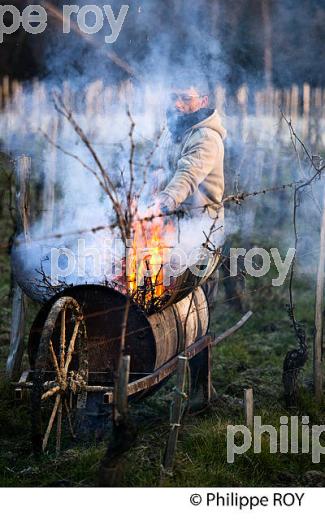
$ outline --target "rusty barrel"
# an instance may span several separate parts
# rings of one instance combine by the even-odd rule
[[[150,316],[146,315],[136,303],[132,302],[129,311],[126,332],[126,354],[130,354],[131,358],[130,376],[131,380],[139,379],[158,368],[206,333],[208,328],[209,316],[207,301],[203,290],[199,287],[180,301]],[[63,296],[72,296],[82,308],[87,332],[87,343],[86,347],[88,360],[89,384],[100,385],[108,385],[112,383],[117,364],[126,302],[126,296],[107,286],[95,285],[81,285],[68,288],[44,305],[38,314],[31,328],[28,348],[31,367],[33,366],[45,320],[55,300]],[[60,342],[58,323],[57,328],[54,332],[53,343]]]

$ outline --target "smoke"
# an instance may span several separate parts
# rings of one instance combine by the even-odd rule
[[[113,45],[104,44],[108,29],[107,25],[97,34],[86,39],[75,33],[63,35],[61,22],[52,23],[46,34],[48,43],[45,55],[47,75],[39,83],[24,85],[24,93],[17,91],[0,124],[5,147],[14,155],[25,153],[33,157],[32,183],[49,191],[54,183],[55,204],[52,212],[46,199],[34,201],[34,218],[30,231],[31,243],[26,245],[19,238],[13,252],[17,277],[28,293],[35,298],[48,298],[48,290],[43,280],[51,276],[51,250],[70,250],[76,257],[79,238],[86,239],[85,248],[96,248],[99,252],[98,262],[103,266],[119,264],[121,259],[121,247],[102,246],[120,238],[112,205],[94,176],[83,164],[95,170],[96,164],[68,121],[58,117],[51,93],[59,89],[67,106],[72,108],[77,121],[89,140],[125,203],[125,191],[121,174],[129,182],[129,161],[133,143],[135,147],[134,165],[136,190],[141,191],[140,206],[143,212],[154,201],[156,176],[172,174],[160,168],[167,153],[168,133],[164,132],[156,147],[161,130],[164,126],[168,90],[171,80],[181,82],[183,75],[204,75],[213,90],[217,83],[221,89],[231,72],[221,45],[214,33],[214,21],[209,15],[205,2],[199,1],[192,5],[184,1],[170,3],[145,1],[131,3],[119,36]],[[243,89],[234,105],[223,106],[228,115],[223,121],[229,133],[226,143],[226,174],[229,192],[243,191],[251,192],[296,179],[297,173],[293,165],[294,151],[289,151],[289,134],[285,124],[279,122],[279,112],[262,113],[252,118],[247,111],[252,104],[259,108],[257,97],[253,103]],[[253,235],[257,227],[266,234],[289,216],[288,199],[266,194],[261,205],[253,200],[239,208],[227,207],[226,234],[230,235],[237,231],[246,238]],[[170,248],[181,244],[187,254],[205,241],[205,232],[210,229],[211,221],[205,214],[176,222],[174,234],[169,228],[164,240]],[[112,283],[118,276],[114,268],[98,273],[90,272],[96,262],[90,257],[82,282]],[[75,273],[59,278],[63,284],[79,283],[82,279]],[[292,246],[292,238],[288,229],[280,239],[282,245]],[[125,106],[129,109],[135,124],[132,144],[129,136],[131,123]],[[153,150],[147,174],[147,183],[142,187],[145,165]],[[112,1],[112,9],[117,16],[123,2]],[[260,77],[250,77],[253,90],[260,82]],[[214,235],[214,245],[220,245],[223,236]],[[59,150],[49,143],[44,134],[59,145]],[[297,118],[297,130],[303,130],[303,122]],[[61,260],[60,272],[64,271],[67,260]],[[102,0],[95,3],[101,8],[106,2]],[[79,7],[88,4],[83,0],[78,2]],[[34,292],[37,285],[42,295]],[[24,113],[24,126],[21,118]]]
[[[49,297],[47,282],[56,282],[53,273],[53,251],[62,251],[77,257],[79,238],[84,239],[86,250],[98,250],[99,259],[88,258],[86,270],[80,278],[76,272],[60,277],[60,283],[66,284],[96,281],[102,283],[115,281],[117,275],[113,267],[120,262],[120,247],[106,246],[122,239],[115,221],[116,216],[110,201],[89,169],[98,169],[92,156],[76,134],[68,121],[58,115],[53,104],[52,92],[59,89],[67,107],[71,107],[76,118],[113,183],[125,209],[125,184],[130,183],[129,162],[133,145],[135,149],[134,159],[135,193],[141,192],[140,206],[142,212],[155,201],[155,172],[170,176],[170,172],[160,169],[162,157],[166,154],[167,131],[165,131],[158,146],[159,135],[165,123],[166,98],[171,78],[181,80],[182,74],[206,74],[210,84],[223,75],[224,67],[220,59],[219,42],[212,37],[199,44],[202,13],[200,2],[190,8],[179,5],[168,11],[161,3],[142,2],[138,4],[132,2],[122,27],[120,36],[114,45],[106,45],[104,39],[109,29],[107,25],[93,37],[83,38],[78,34],[63,35],[59,18],[48,28],[46,37],[49,42],[45,55],[47,75],[41,82],[24,86],[24,92],[17,91],[6,113],[6,128],[1,128],[6,148],[13,154],[28,153],[33,159],[32,183],[41,186],[42,200],[34,201],[34,219],[29,231],[30,242],[26,244],[19,236],[13,251],[13,255],[17,278],[31,296],[37,299]],[[205,241],[204,231],[210,230],[211,220],[203,214],[193,219],[183,219],[174,225],[175,232],[168,231],[161,239],[169,248],[181,245],[187,255]],[[170,29],[164,33],[159,30],[161,17],[170,18]],[[59,273],[65,272],[69,260],[64,254],[58,265]],[[131,124],[126,108],[128,107],[135,125],[132,141],[129,136]],[[123,2],[111,2],[113,11],[116,17]],[[97,260],[105,269],[100,273],[95,269]],[[26,113],[24,127],[20,124],[21,113]],[[125,68],[130,68],[134,73],[130,79]],[[60,149],[55,148],[48,140],[55,141]],[[98,0],[95,5],[101,7],[106,3]],[[214,235],[214,240],[217,245],[222,240]],[[81,7],[88,3],[84,0],[77,3]],[[192,36],[190,42],[186,36],[190,32]],[[86,23],[92,24],[91,15]],[[213,68],[207,65],[213,60]],[[52,209],[51,196],[55,201]],[[148,180],[143,184],[144,174]],[[45,199],[51,190],[50,199]]]

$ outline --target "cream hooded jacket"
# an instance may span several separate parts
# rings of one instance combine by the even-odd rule
[[[159,195],[159,201],[162,206],[166,206],[171,211],[182,207],[186,210],[196,210],[202,212],[204,207],[208,208],[209,215],[214,219],[218,213],[222,217],[224,212],[220,206],[224,191],[224,174],[223,170],[224,152],[223,140],[226,136],[226,131],[222,125],[218,114],[215,110],[210,116],[188,129],[184,134],[180,143],[173,143],[170,150],[169,164],[172,177],[168,179]]]

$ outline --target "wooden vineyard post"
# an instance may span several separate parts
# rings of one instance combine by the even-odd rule
[[[23,347],[25,316],[26,298],[19,286],[14,281],[12,303],[12,311],[10,341],[10,348],[6,366],[6,371],[8,378],[13,379],[19,375],[23,353]],[[23,234],[26,242],[29,240],[29,193],[28,188],[31,169],[31,158],[26,156],[18,157],[17,168],[16,200],[17,220],[17,235]]]
[[[177,381],[175,391],[175,397],[173,402],[171,416],[170,431],[165,453],[161,480],[163,480],[165,475],[170,475],[172,474],[174,459],[178,437],[179,430],[182,413],[182,404],[185,397],[184,391],[185,387],[186,373],[188,360],[186,356],[178,355],[177,376]]]
[[[128,406],[128,399],[127,388],[129,380],[130,364],[130,354],[122,357],[118,372],[117,384],[114,390],[115,394],[114,405],[114,421],[117,425],[126,418]]]
[[[55,187],[57,167],[57,150],[56,145],[58,138],[58,119],[54,117],[50,124],[49,135],[52,143],[49,155],[49,166],[46,171],[46,176],[44,180],[43,193],[43,227],[44,233],[51,233],[53,229],[54,219],[55,191]]]
[[[207,349],[207,397],[207,401],[210,405],[213,395],[212,388],[213,390],[212,383],[212,379],[211,375],[212,371],[212,349],[210,344]]]
[[[99,469],[98,480],[100,486],[107,486],[112,487],[119,486],[123,475],[123,462],[122,455],[129,449],[136,439],[136,429],[128,416],[128,386],[130,370],[130,355],[125,355],[121,357],[118,369],[118,376],[114,387],[113,406],[113,436],[112,441],[109,445],[105,455],[101,462]]]
[[[303,140],[309,139],[309,135],[310,115],[310,85],[306,83],[303,86]]]
[[[285,89],[284,92],[284,106],[285,114],[287,114],[287,116],[290,116],[290,89]]]
[[[291,90],[291,98],[290,102],[291,106],[290,111],[290,116],[293,122],[293,124],[296,124],[298,118],[299,104],[299,89],[298,85],[293,84]]]
[[[323,210],[320,234],[320,251],[317,275],[315,306],[315,330],[313,359],[314,389],[315,397],[318,402],[322,399],[322,387],[323,383],[322,370],[322,345],[323,323],[324,286],[325,247],[325,189],[324,187],[323,202]]]
[[[248,105],[248,89],[247,85],[243,84],[239,89],[237,93],[237,101],[240,109],[239,124],[239,130],[242,140],[245,141],[247,137],[247,127]]]
[[[314,96],[313,119],[314,127],[314,135],[313,144],[315,147],[317,149],[321,147],[322,139],[322,129],[321,125],[322,117],[322,91],[320,87],[316,88],[315,87]]]
[[[245,420],[246,426],[251,430],[253,429],[254,415],[253,389],[251,388],[244,390],[244,400]]]
[[[254,172],[251,177],[251,182],[252,190],[258,191],[263,183],[263,171],[266,157],[264,149],[260,149],[256,151],[254,159],[254,164],[253,168]],[[247,234],[251,234],[256,226],[256,215],[258,207],[257,206],[257,201],[255,196],[255,201],[254,197],[250,204],[250,211],[246,214],[245,225],[245,231]]]
[[[2,104],[3,108],[5,108],[9,100],[10,96],[10,81],[8,76],[4,76],[2,83],[2,97],[3,101]]]
[[[190,381],[191,383],[189,391],[189,413],[196,413],[202,406],[206,407],[211,402],[212,394],[212,385],[211,376],[212,364],[211,347],[210,345],[188,361],[190,372]]]

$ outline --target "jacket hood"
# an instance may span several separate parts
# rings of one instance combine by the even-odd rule
[[[227,133],[226,129],[222,125],[220,116],[217,111],[218,110],[214,110],[212,114],[198,123],[192,126],[192,128],[209,128],[213,130],[218,132],[223,140],[227,137]]]
[[[222,139],[225,139],[226,135],[226,131],[222,125],[220,117],[216,110],[208,108],[203,108],[195,112],[187,114],[185,114],[173,109],[169,109],[166,114],[167,118],[167,125],[172,137],[173,141],[177,143],[182,141],[184,134],[196,128],[210,128],[218,132]]]

